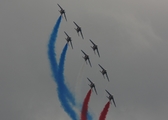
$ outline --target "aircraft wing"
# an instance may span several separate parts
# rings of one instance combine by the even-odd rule
[[[106,76],[109,82],[109,78],[107,73],[106,72]]]
[[[58,3],[57,5],[61,8],[59,9],[63,10],[63,9]]]
[[[92,67],[90,60],[89,58],[88,61],[91,67]]]
[[[115,107],[116,107],[116,102],[115,104],[114,98],[112,99]]]
[[[80,27],[76,24],[77,23],[73,21],[74,24],[78,27]]]
[[[82,30],[80,32],[83,39],[84,39],[83,35]]]
[[[73,48],[72,41],[70,41],[70,43],[73,50]]]
[[[95,45],[95,43],[90,39],[89,39],[92,44]]]
[[[111,96],[111,95],[106,89],[105,91]]]
[[[95,87],[94,88],[96,95],[97,93],[97,91]]]
[[[69,35],[64,31],[64,32],[69,38]]]
[[[87,79],[91,82],[89,83],[94,83],[88,78]]]
[[[65,12],[64,15],[65,19],[67,22],[67,18]]]
[[[97,51],[99,58],[100,56],[99,51],[97,47]]]
[[[104,69],[99,63],[98,65],[104,70]]]
[[[84,55],[88,55],[82,50],[80,51],[82,51]]]

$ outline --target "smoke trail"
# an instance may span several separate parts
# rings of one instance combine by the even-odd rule
[[[88,120],[92,120],[93,119],[90,113],[88,113],[87,116]]]
[[[87,117],[88,105],[90,99],[91,93],[91,89],[90,89],[87,94],[84,100],[81,113],[81,120],[87,120]]]
[[[102,112],[101,113],[100,118],[99,116],[99,120],[105,120],[107,113],[110,105],[110,101],[109,103],[108,101],[104,108]]]
[[[54,51],[55,47],[54,47],[56,40],[57,35],[59,26],[60,26],[61,20],[62,17],[60,16],[57,21],[50,36],[48,47],[49,49],[48,50],[48,54],[51,65],[51,68],[53,72],[56,72],[57,70],[58,65],[57,64],[56,57],[56,53]]]
[[[77,100],[81,102],[83,100],[79,99],[81,98],[81,93],[82,79],[84,71],[85,63],[84,61],[81,67],[77,76],[76,80],[75,84],[76,82],[75,89],[75,95]]]
[[[75,104],[75,100],[71,92],[70,92],[65,84],[64,75],[64,67],[66,54],[68,46],[68,44],[66,44],[63,49],[62,53],[61,54],[59,65],[58,72],[58,77],[57,75],[58,81],[58,85],[60,90],[63,97],[64,102],[63,100],[62,105],[65,105],[64,103],[66,103],[66,109],[64,107],[65,112],[67,109],[69,113],[70,111],[70,114],[69,114],[73,120],[74,120],[75,117],[75,120],[76,120],[76,114],[72,108],[69,103],[69,100],[74,106]]]
[[[67,87],[65,83],[64,74],[64,67],[66,54],[68,46],[68,45],[67,43],[64,47],[62,52],[61,55],[59,63],[58,74],[58,78],[59,82],[61,82],[64,88],[63,90],[64,94],[71,103],[75,106],[75,98],[74,97]]]
[[[79,103],[75,103],[78,104],[77,106],[78,106],[78,109],[80,109],[81,110],[81,107],[82,107],[81,103],[80,104],[81,100],[79,98],[81,98],[81,92],[78,91],[81,91],[81,86],[82,86],[82,76],[83,76],[84,68],[86,64],[85,63],[84,61],[79,71],[78,75],[76,80],[76,87],[75,87],[75,92],[76,94],[75,95],[76,95],[76,99],[80,100],[78,101]],[[89,113],[87,115],[88,120],[92,120],[93,118],[92,118],[91,114]],[[79,102],[80,101],[80,102]]]
[[[63,90],[65,90],[65,86],[64,83],[60,82],[58,85],[57,92],[58,90],[58,96],[62,106],[64,110],[72,119],[73,120],[77,120],[77,117],[75,112],[72,108],[68,101],[66,94],[66,91]]]
[[[54,51],[54,47],[55,49],[54,45],[56,41],[56,36],[57,38],[58,31],[61,21],[61,16],[60,16],[57,21],[55,26],[54,27],[54,28],[50,37],[48,47],[49,51],[48,49],[48,54],[50,62],[51,68],[55,81],[56,82],[58,87],[57,88],[58,96],[62,106],[64,110],[72,119],[73,120],[77,120],[76,115],[76,114],[72,109],[68,102],[66,94],[66,88],[64,82],[62,82],[59,75],[57,61],[55,56],[56,56],[55,52]]]
[[[64,66],[66,54],[68,46],[68,44],[66,43],[62,51],[61,56],[59,62],[59,70],[62,75],[64,71]]]

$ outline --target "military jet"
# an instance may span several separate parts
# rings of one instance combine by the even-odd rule
[[[93,50],[95,54],[95,50],[96,50],[99,57],[100,57],[99,50],[98,51],[98,47],[91,39],[90,42],[94,45],[90,47],[93,49]]]
[[[89,82],[90,80],[90,84],[87,84],[92,88],[90,89],[94,88],[96,95],[97,93],[96,88],[94,83],[88,78],[87,78]]]
[[[106,75],[106,76],[109,82],[108,74],[107,76],[107,71],[99,64],[98,64],[102,69],[102,71],[100,71],[105,79],[104,75]]]
[[[67,22],[66,13],[65,15],[65,10],[58,4],[56,4],[60,7],[61,11],[60,9],[59,11],[62,17],[62,14],[64,14],[65,19]]]
[[[65,35],[66,33],[67,38],[65,38],[67,41],[68,44],[70,42],[72,49],[73,49],[72,41],[70,36],[64,31]]]
[[[83,39],[84,39],[81,27],[79,27],[73,20],[73,23],[78,27],[74,29],[77,31],[79,37],[79,31],[81,35]]]
[[[116,108],[116,106],[113,95],[112,95],[107,90],[105,90],[110,95],[107,97],[111,103],[111,100],[113,100],[113,103]],[[111,104],[112,104],[112,103]]]
[[[81,50],[85,56],[83,57],[87,64],[87,59],[91,67],[92,67],[89,57],[89,55],[87,55],[83,50]]]

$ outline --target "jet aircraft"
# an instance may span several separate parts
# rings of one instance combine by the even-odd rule
[[[70,42],[72,49],[73,49],[72,41],[70,36],[64,31],[65,35],[66,33],[67,38],[65,38],[67,41],[68,44]]]
[[[94,45],[90,47],[93,49],[93,50],[95,54],[95,50],[96,50],[99,57],[100,57],[99,50],[98,51],[98,47],[91,39],[90,42]]]
[[[65,19],[67,22],[66,13],[65,15],[65,10],[58,4],[56,4],[60,7],[61,11],[60,9],[59,11],[62,17],[62,14],[64,14]]]
[[[83,39],[84,39],[81,27],[79,27],[73,20],[73,23],[78,27],[74,29],[77,31],[79,37],[79,31],[81,35]]]
[[[116,107],[116,106],[113,95],[112,95],[106,90],[105,90],[108,94],[110,96],[107,97],[111,103],[111,100],[113,100],[113,103],[115,107]]]
[[[87,55],[83,50],[81,50],[85,56],[83,57],[87,64],[87,59],[91,67],[92,67],[89,57],[89,55]]]
[[[104,75],[106,75],[106,76],[109,82],[109,80],[108,75],[106,70],[99,64],[98,64],[102,69],[102,71],[100,71],[105,79]]]
[[[97,93],[97,91],[94,83],[88,78],[87,78],[89,82],[90,80],[90,84],[87,84],[92,88],[90,89],[94,88],[96,95]]]

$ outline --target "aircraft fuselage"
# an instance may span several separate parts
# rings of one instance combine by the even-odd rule
[[[102,73],[103,75],[107,73],[106,70],[102,70]]]
[[[92,83],[93,84],[90,84],[91,89],[92,88],[96,86]]]
[[[113,98],[114,97],[110,96],[107,98],[111,101]]]
[[[61,15],[64,14],[65,14],[65,9],[64,11],[63,9],[59,11]]]
[[[79,28],[78,26],[76,30],[78,31],[76,32],[78,32],[82,31],[81,30],[80,26]]]
[[[68,43],[69,42],[71,41],[71,37],[67,37],[66,39]]]
[[[95,45],[92,47],[94,51],[95,50],[97,49],[97,45]]]
[[[87,55],[84,56],[85,61],[89,59],[89,56]]]

